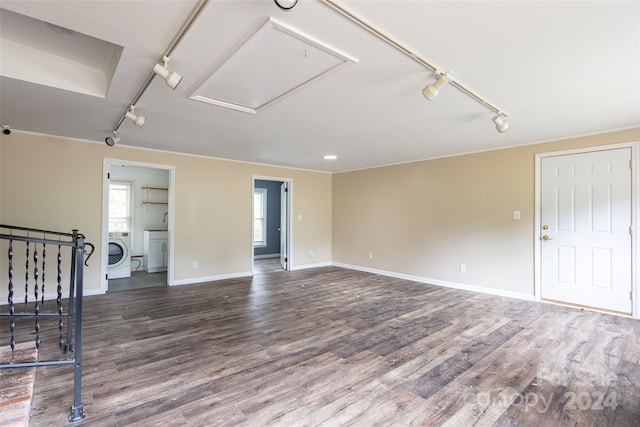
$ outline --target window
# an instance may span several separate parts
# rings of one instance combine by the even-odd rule
[[[115,182],[113,181],[109,183],[109,232],[126,232],[131,231],[131,182]]]
[[[267,189],[261,188],[256,188],[254,191],[254,200],[253,204],[254,214],[254,247],[263,247],[267,245],[267,239],[266,232],[267,228],[266,224],[267,202]]]

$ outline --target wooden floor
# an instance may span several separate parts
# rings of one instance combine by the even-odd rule
[[[333,267],[288,272],[281,271],[199,285],[144,288],[85,298],[83,402],[88,418],[74,425],[109,426],[412,426],[538,426],[640,426],[640,322],[627,318],[444,288]],[[38,368],[32,405],[31,426],[66,426],[72,399],[72,370],[67,367]]]

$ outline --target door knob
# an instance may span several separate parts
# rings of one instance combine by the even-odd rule
[[[542,238],[542,240],[549,241],[547,240],[552,240],[552,238],[548,235],[543,235]]]

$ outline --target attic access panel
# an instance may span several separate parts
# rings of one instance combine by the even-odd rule
[[[214,71],[194,92],[189,98],[199,101],[254,114],[289,95],[320,77],[350,62],[357,62],[357,60],[296,30],[269,18],[262,27],[251,36],[219,66]]]

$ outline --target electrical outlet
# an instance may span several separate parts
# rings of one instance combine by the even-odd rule
[[[198,267],[198,261],[193,261],[192,263],[192,267],[193,269],[197,269]]]
[[[314,256],[314,251],[311,249],[309,252],[309,256],[312,257]]]
[[[466,272],[467,267],[466,264],[460,264],[460,272]]]
[[[368,254],[368,258],[371,259],[373,259],[374,255],[373,256],[373,252],[369,252]]]

